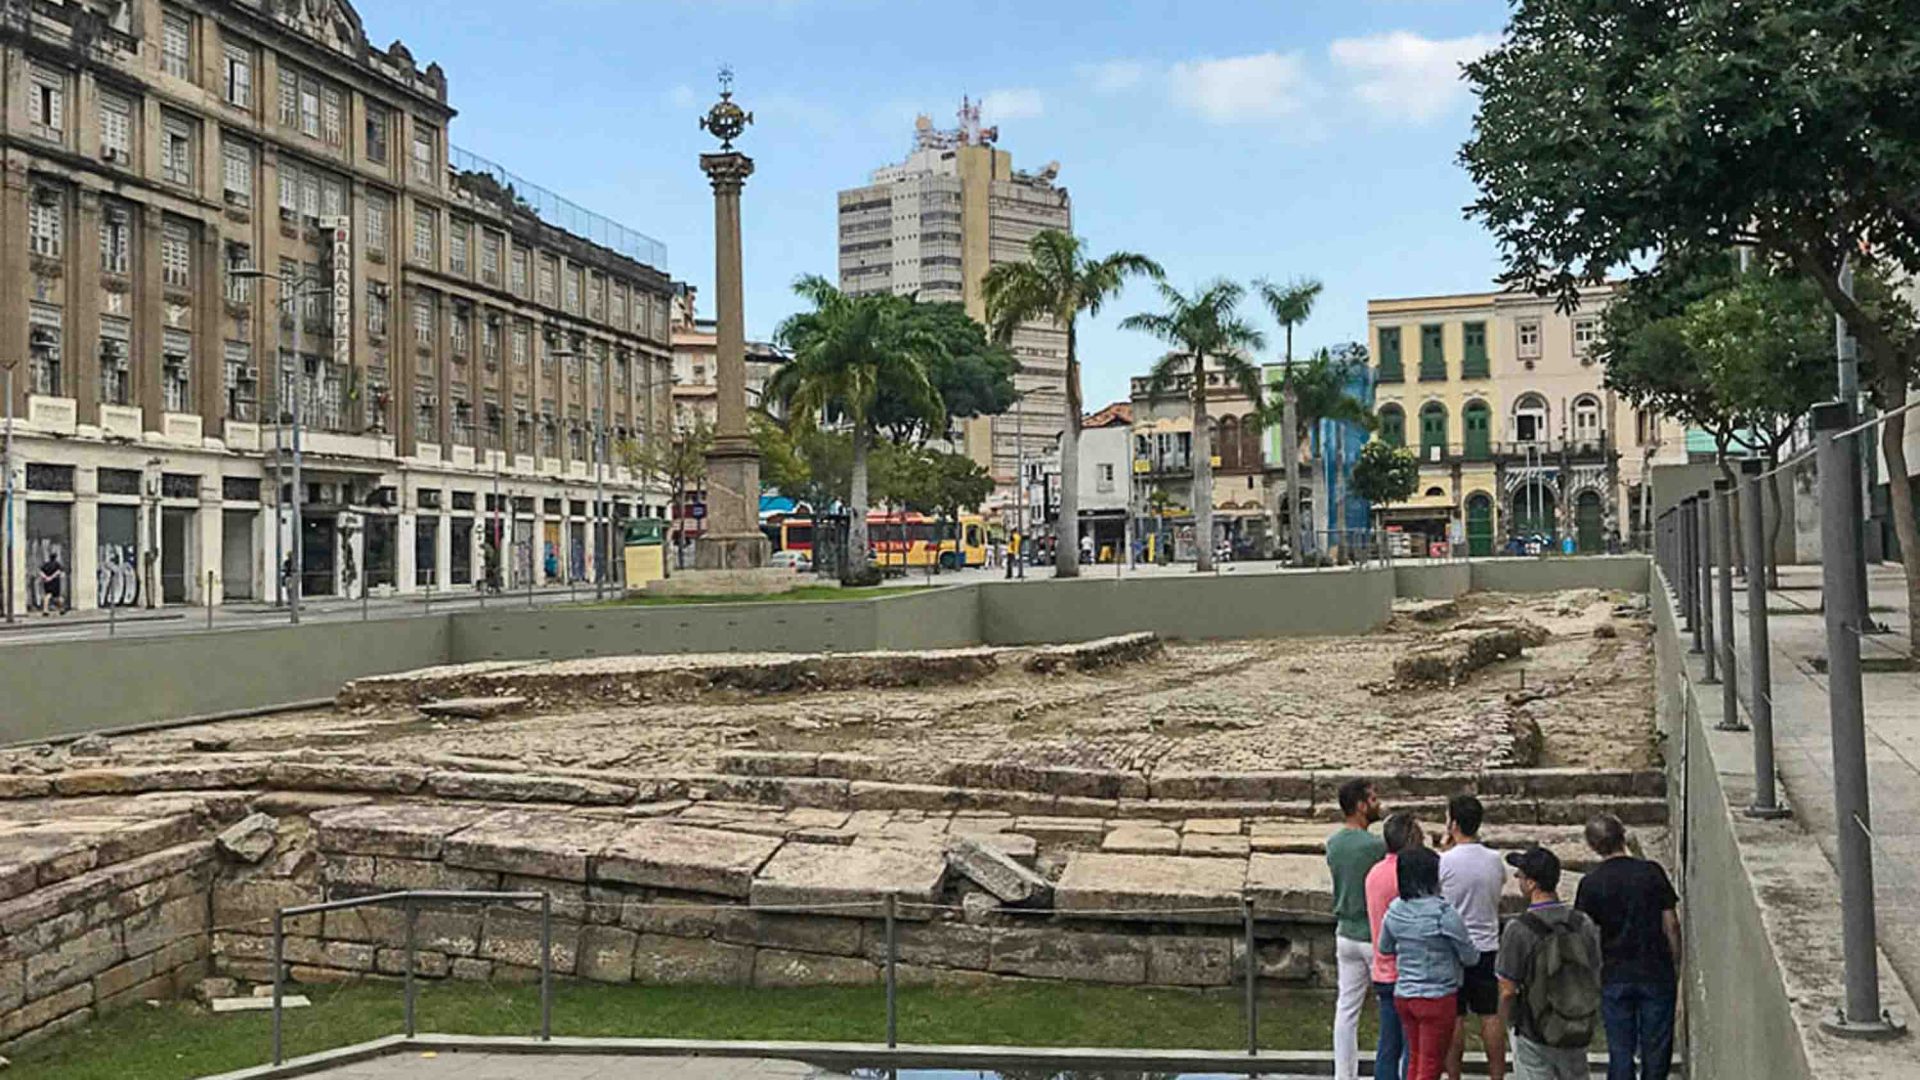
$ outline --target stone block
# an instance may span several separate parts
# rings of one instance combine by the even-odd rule
[[[722,774],[741,776],[784,777],[817,777],[820,754],[809,752],[749,751],[728,751],[719,755],[715,767]]]
[[[581,931],[578,966],[575,973],[581,978],[601,982],[628,982],[632,980],[635,966],[635,952],[638,935],[630,931],[608,926],[588,926]]]
[[[895,923],[895,946],[898,963],[934,967],[987,971],[990,965],[993,936],[992,929],[949,920],[937,920],[924,923]],[[866,958],[876,963],[885,964],[887,947],[884,921],[866,920],[862,952]]]
[[[1241,860],[1077,852],[1069,856],[1066,867],[1055,886],[1055,908],[1064,915],[1197,923],[1239,923],[1241,898],[1246,884],[1246,866]]]
[[[498,811],[446,838],[442,857],[451,866],[584,883],[588,878],[589,860],[628,828],[625,824],[566,815],[519,810]]]
[[[501,890],[510,892],[544,894],[548,897],[552,915],[557,919],[566,919],[583,923],[594,921],[589,916],[589,886],[577,883],[555,881],[543,878],[506,874],[501,877]],[[536,900],[502,902],[507,906],[532,913],[539,913],[542,905]]]
[[[973,837],[958,836],[949,838],[945,853],[948,866],[954,872],[967,878],[1006,904],[1043,906],[1051,899],[1052,883],[994,845]]]
[[[1330,830],[1319,823],[1269,822],[1254,822],[1250,827],[1250,847],[1253,852],[1276,854],[1318,854],[1324,856],[1325,846]]]
[[[1316,970],[1311,947],[1304,942],[1295,942],[1285,939],[1255,940],[1255,979],[1295,984],[1309,984],[1315,980]],[[1246,950],[1243,941],[1233,938],[1231,945],[1231,979],[1237,983],[1245,977]]]
[[[1233,937],[1155,936],[1148,941],[1146,982],[1154,985],[1204,987],[1228,985],[1233,979]]]
[[[428,716],[475,720],[495,718],[517,712],[527,704],[524,697],[506,695],[502,696],[449,698],[423,702],[417,706],[420,712]]]
[[[277,788],[307,791],[380,793],[389,794],[414,794],[424,786],[427,771],[419,768],[360,765],[338,763],[283,762],[272,765],[267,780]]]
[[[780,840],[768,837],[687,826],[646,823],[629,828],[603,848],[593,862],[593,875],[596,880],[620,882],[686,892],[745,898],[750,892],[754,875],[782,845]]]
[[[1181,838],[1180,854],[1189,856],[1245,858],[1250,852],[1249,838],[1241,835],[1223,835],[1199,833],[1188,833]]]
[[[996,851],[1025,866],[1032,867],[1038,856],[1038,841],[1034,838],[1023,834],[1006,832],[972,833],[956,828],[950,828],[949,836],[970,836],[979,843]],[[963,824],[956,821],[955,826]]]
[[[311,817],[320,849],[343,853],[431,860],[440,858],[446,837],[484,818],[488,812],[482,809],[413,803],[357,806],[319,812]]]
[[[453,958],[449,965],[449,973],[452,978],[468,981],[486,981],[491,978],[494,966],[491,961],[473,958]]]
[[[887,766],[881,759],[865,755],[846,753],[825,753],[818,756],[816,764],[817,776],[850,780],[867,780],[878,779],[886,775]]]
[[[430,978],[443,978],[449,975],[451,968],[451,960],[446,954],[434,951],[414,950],[415,976]],[[375,972],[395,976],[405,976],[407,951],[403,948],[381,948],[376,951],[375,962]]]
[[[896,966],[896,984],[902,988],[985,989],[1004,983],[1003,978],[982,970],[930,967],[901,963]]]
[[[373,801],[371,795],[338,793],[319,791],[276,791],[262,792],[250,798],[247,805],[250,809],[278,817],[306,817],[322,811],[347,807],[365,805]],[[269,771],[270,782],[273,773]]]
[[[763,988],[869,985],[881,982],[881,966],[862,959],[760,948],[754,955],[752,985]]]
[[[206,897],[194,895],[176,898],[146,909],[127,918],[122,924],[125,955],[136,957],[157,951],[167,945],[205,933],[209,925],[209,907]]]
[[[633,952],[632,978],[639,983],[654,985],[708,985],[747,986],[753,981],[755,950],[751,947],[701,939],[641,933],[636,939]]]
[[[292,983],[308,985],[337,985],[355,982],[362,977],[361,973],[337,968],[305,965],[289,964],[287,970],[287,977]]]
[[[632,802],[638,791],[629,786],[569,777],[530,775],[518,773],[434,772],[427,777],[427,784],[432,793],[444,798],[477,799],[505,802],[536,802],[587,805],[617,805]]]
[[[290,937],[284,941],[284,957],[290,964],[357,972],[370,972],[374,969],[375,947],[369,944],[344,941],[332,941],[309,937]]]
[[[1238,818],[1197,818],[1187,820],[1182,827],[1183,835],[1240,835],[1243,831],[1243,821]]]
[[[782,822],[802,828],[838,829],[844,825],[850,816],[848,811],[835,809],[812,807],[796,807],[782,816]]]
[[[894,783],[875,781],[850,781],[848,791],[849,804],[855,811],[872,809],[887,810],[911,809],[932,810],[952,809],[962,801],[961,789],[942,785]]]
[[[1669,808],[1664,798],[1626,798],[1540,799],[1537,804],[1537,821],[1543,825],[1583,825],[1594,814],[1611,813],[1628,826],[1658,826],[1668,824]]]
[[[373,886],[376,869],[376,858],[369,855],[350,855],[334,852],[323,853],[320,868],[321,879],[330,886],[369,887]]]
[[[25,963],[21,960],[0,963],[0,1016],[19,1007],[25,999]]]
[[[10,774],[0,774],[0,799],[23,799],[44,797],[52,792],[52,782],[45,777]]]
[[[277,843],[275,819],[263,813],[254,813],[223,830],[216,838],[217,849],[224,855],[236,861],[251,864],[260,862],[273,852]]]
[[[1153,799],[1219,801],[1224,800],[1257,801],[1311,800],[1314,789],[1313,774],[1305,772],[1262,772],[1228,773],[1195,771],[1156,773],[1149,788]]]
[[[840,847],[828,845],[788,844],[769,860],[752,883],[749,902],[755,907],[806,907],[830,905],[846,916],[864,914],[871,917],[882,912],[882,898],[890,894],[908,905],[900,910],[901,918],[925,918],[925,908],[916,911],[911,905],[933,903],[947,872],[946,859],[936,848],[922,851],[875,847]]]
[[[713,935],[718,940],[804,952],[851,956],[861,955],[862,920],[830,916],[765,912],[740,907],[721,909],[715,912]]]
[[[263,933],[268,931],[275,913],[284,908],[315,903],[324,899],[320,887],[285,879],[258,878],[244,881],[225,881],[215,884],[212,890],[212,917],[214,924],[231,929],[245,925],[249,932]]]
[[[470,956],[478,952],[483,916],[481,909],[471,903],[444,907],[420,906],[415,912],[414,947],[459,956]],[[332,911],[325,913],[323,935],[330,939],[402,948],[406,941],[406,914],[403,906],[397,903]]]
[[[715,933],[722,911],[704,904],[684,901],[629,899],[619,912],[618,925],[644,933],[681,937],[707,937]]]
[[[1106,852],[1120,854],[1165,855],[1178,854],[1182,838],[1176,830],[1165,827],[1129,825],[1114,829],[1104,837],[1101,849]]]
[[[125,955],[116,926],[101,926],[63,942],[53,948],[27,958],[25,968],[27,999],[39,999],[76,984],[81,984],[118,963]]]
[[[179,813],[126,823],[99,837],[96,846],[96,865],[105,867],[195,840],[202,834],[203,818],[195,813]]]
[[[0,1016],[0,1042],[10,1041],[48,1025],[61,1018],[89,1008],[93,999],[93,989],[90,982],[81,982],[54,993],[30,1001],[21,1008]]]
[[[479,956],[485,959],[537,969],[542,961],[541,916],[510,908],[490,907],[485,911]],[[551,928],[551,970],[559,974],[574,973],[582,929],[578,923],[554,919]]]
[[[55,775],[52,780],[55,791],[64,796],[135,793],[153,791],[209,790],[255,786],[266,781],[268,769],[265,763],[200,764],[202,763],[72,770]]]
[[[1106,827],[1101,819],[1051,816],[1025,816],[1017,819],[1013,828],[1019,833],[1033,837],[1041,844],[1075,850],[1097,850],[1106,836]]]
[[[1257,854],[1248,859],[1247,892],[1257,916],[1332,916],[1331,879],[1323,856],[1292,854]]]
[[[391,891],[422,890],[466,891],[497,891],[500,887],[500,875],[495,872],[449,866],[442,862],[381,856],[374,860],[370,884],[382,890]]]
[[[1080,932],[1051,927],[1043,929],[1004,929],[993,932],[989,969],[996,974],[1126,985],[1138,985],[1146,980],[1147,940],[1126,935]]]

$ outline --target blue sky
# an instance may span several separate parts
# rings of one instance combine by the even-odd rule
[[[799,273],[835,274],[835,193],[907,153],[915,112],[948,126],[963,93],[980,99],[1019,169],[1061,161],[1060,180],[1073,194],[1076,231],[1098,252],[1122,247],[1154,256],[1183,289],[1213,278],[1321,278],[1327,289],[1313,318],[1296,336],[1296,352],[1364,336],[1367,298],[1486,289],[1497,267],[1489,237],[1459,212],[1474,192],[1453,157],[1468,131],[1472,100],[1457,78],[1457,61],[1490,48],[1506,19],[1502,0],[1139,0],[1135,2],[858,0],[358,0],[371,39],[403,39],[422,64],[438,60],[449,73],[455,143],[668,244],[672,275],[712,293],[711,199],[696,158],[713,144],[694,124],[715,95],[714,72],[723,61],[737,70],[737,98],[758,116],[741,145],[758,163],[744,210],[748,334],[765,337],[795,305],[788,286]],[[1150,290],[1137,285],[1081,333],[1089,409],[1119,396],[1160,351],[1155,342],[1115,328],[1120,316],[1154,304]]]

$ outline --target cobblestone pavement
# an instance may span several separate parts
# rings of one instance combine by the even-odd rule
[[[741,749],[856,752],[898,762],[902,771],[956,759],[994,759],[1024,764],[1114,768],[1140,772],[1201,768],[1219,772],[1316,769],[1473,770],[1499,763],[1508,731],[1532,721],[1544,737],[1538,764],[1636,768],[1659,763],[1651,718],[1650,628],[1626,595],[1576,590],[1532,596],[1477,595],[1463,600],[1454,619],[1427,623],[1399,617],[1387,630],[1366,636],[1174,643],[1162,659],[1081,673],[1038,674],[1006,669],[977,682],[921,688],[841,691],[572,709],[479,721],[427,719],[408,707],[315,711],[116,739],[116,750],[131,760],[189,752],[193,738],[217,735],[235,752],[312,748],[351,750],[393,761],[462,757],[541,768],[702,771],[723,751]],[[1466,618],[1525,618],[1553,635],[1521,658],[1494,663],[1452,686],[1412,688],[1392,685],[1394,660]]]

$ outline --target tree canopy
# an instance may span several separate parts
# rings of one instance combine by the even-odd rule
[[[1410,449],[1392,446],[1378,439],[1372,439],[1362,449],[1353,469],[1352,486],[1354,494],[1370,503],[1377,509],[1403,502],[1412,497],[1418,485],[1420,464],[1417,455]]]

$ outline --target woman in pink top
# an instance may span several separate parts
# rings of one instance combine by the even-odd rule
[[[1381,1080],[1404,1080],[1407,1066],[1407,1045],[1394,1001],[1397,964],[1395,955],[1381,952],[1378,947],[1381,924],[1388,907],[1398,895],[1397,864],[1400,851],[1422,845],[1422,834],[1413,816],[1405,812],[1397,812],[1386,818],[1381,832],[1388,854],[1369,871],[1365,881],[1364,890],[1374,952],[1371,976],[1380,1010],[1380,1032],[1375,1061],[1375,1077]]]

